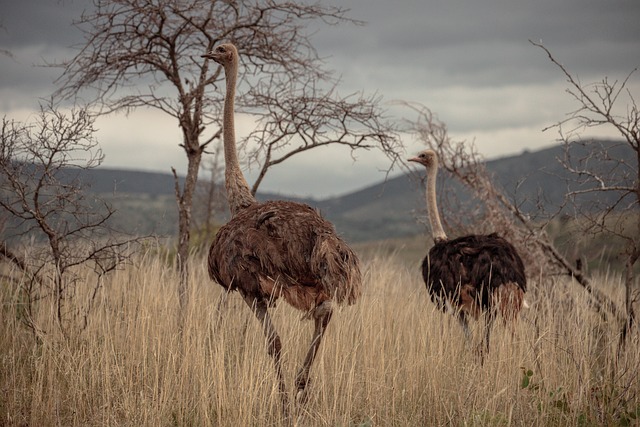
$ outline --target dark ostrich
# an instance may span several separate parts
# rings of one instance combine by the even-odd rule
[[[425,150],[409,160],[424,165],[427,170],[426,200],[434,244],[422,262],[422,275],[432,300],[440,309],[455,312],[464,330],[465,334],[469,339],[468,318],[478,319],[482,313],[487,313],[485,329],[484,347],[480,347],[481,355],[488,352],[491,328],[498,311],[505,321],[515,321],[521,309],[525,305],[526,279],[523,261],[512,244],[495,233],[487,235],[471,235],[448,240],[441,223],[436,202],[436,181],[438,162],[437,154],[431,150]]]
[[[211,245],[208,258],[208,270],[211,278],[229,291],[238,291],[263,325],[269,353],[274,359],[285,414],[288,414],[288,401],[281,363],[281,340],[271,320],[268,309],[281,297],[294,307],[307,313],[316,323],[310,346],[302,366],[296,376],[296,401],[300,404],[306,402],[310,370],[333,311],[332,303],[353,305],[361,293],[361,275],[358,257],[337,234],[333,226],[308,205],[285,201],[258,202],[252,194],[240,168],[237,156],[234,127],[234,103],[238,64],[238,52],[232,44],[224,44],[202,56],[217,61],[224,68],[226,79],[226,93],[223,117],[223,136],[225,160],[225,181],[227,197],[232,215],[230,221],[219,229]]]

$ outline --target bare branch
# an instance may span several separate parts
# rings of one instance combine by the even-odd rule
[[[34,265],[28,266],[23,261],[20,268],[31,277],[28,293],[29,302],[34,303],[33,294],[48,287],[51,282],[56,306],[56,320],[61,329],[67,320],[65,307],[73,298],[76,278],[72,270],[87,263],[118,265],[128,257],[126,247],[138,239],[119,240],[112,235],[108,222],[114,211],[109,205],[98,200],[87,200],[84,190],[87,184],[83,182],[81,172],[98,166],[102,160],[102,155],[94,138],[94,120],[85,109],[73,109],[66,114],[57,109],[53,103],[42,106],[40,112],[34,123],[26,124],[3,119],[0,146],[0,208],[16,221],[10,221],[4,231],[3,242],[28,237],[38,243],[30,248],[29,260]],[[20,264],[19,260],[4,246],[4,257]],[[34,331],[43,329],[30,324]]]
[[[567,200],[575,206],[576,216],[583,222],[583,232],[619,237],[623,241],[618,256],[622,258],[625,272],[625,295],[626,320],[621,332],[621,347],[635,318],[634,300],[631,288],[634,284],[634,272],[640,250],[640,119],[637,105],[628,83],[638,69],[632,70],[624,79],[612,81],[606,77],[597,83],[583,84],[557,60],[547,48],[539,43],[530,42],[535,46],[543,50],[549,59],[565,76],[569,85],[567,91],[576,102],[577,108],[564,119],[548,128],[556,128],[565,146],[565,157],[559,161],[570,174],[571,189],[567,194]],[[575,154],[570,151],[575,147],[586,144],[572,140],[585,130],[603,126],[612,126],[622,139],[622,143],[605,145],[592,143],[589,151]],[[583,203],[585,196],[594,197],[590,204]],[[562,130],[567,126],[571,127],[568,134]]]
[[[266,173],[269,169],[298,154],[320,147],[330,145],[340,145],[352,151],[359,149],[378,149],[387,155],[390,161],[390,168],[399,161],[400,141],[393,126],[385,121],[383,114],[378,105],[380,99],[374,96],[365,97],[361,94],[353,94],[343,98],[339,96],[335,85],[326,91],[320,90],[313,81],[301,85],[280,81],[271,77],[268,82],[262,82],[249,95],[248,111],[254,111],[254,116],[258,117],[258,127],[244,140],[244,145],[252,147],[249,153],[250,160],[261,164],[259,175],[251,190],[255,193]]]
[[[200,0],[141,2],[137,0],[95,0],[94,5],[76,24],[85,34],[85,40],[72,60],[58,64],[63,70],[57,95],[66,98],[88,96],[102,114],[144,107],[160,110],[177,121],[183,138],[175,143],[185,150],[188,166],[183,188],[176,191],[179,213],[178,269],[181,273],[180,295],[186,295],[192,202],[202,155],[208,147],[220,138],[224,82],[221,68],[200,56],[223,41],[233,42],[239,49],[241,61],[237,105],[258,117],[262,126],[251,138],[261,146],[254,154],[262,156],[260,177],[253,187],[256,191],[269,168],[302,151],[329,144],[342,144],[351,149],[365,149],[376,146],[391,153],[397,141],[385,133],[388,128],[382,122],[375,97],[354,99],[341,98],[332,90],[320,90],[337,84],[332,71],[326,70],[311,41],[311,25],[318,22],[330,25],[362,23],[347,17],[347,9],[318,2],[289,2],[241,0],[234,1]],[[281,91],[284,82],[290,83],[292,88],[304,88],[305,100],[297,100],[298,90]],[[326,126],[323,122],[332,112],[336,114]],[[293,132],[284,120],[292,120]],[[270,82],[280,82],[273,86],[265,85]],[[182,308],[188,301],[180,299]]]

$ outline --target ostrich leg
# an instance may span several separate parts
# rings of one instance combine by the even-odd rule
[[[283,414],[287,419],[289,406],[285,383],[282,372],[281,359],[282,344],[279,336],[271,320],[267,307],[266,301],[244,296],[245,303],[247,303],[263,326],[264,333],[267,340],[267,346],[268,354],[273,358],[279,383],[279,389],[282,401],[283,409]]]
[[[302,366],[296,376],[295,382],[297,393],[296,400],[299,405],[305,404],[308,399],[308,395],[307,388],[309,381],[310,370],[315,358],[323,336],[332,315],[332,307],[330,301],[325,301],[314,309],[311,314],[314,318],[315,324],[314,332],[309,349]]]
[[[471,340],[471,332],[469,328],[469,324],[466,313],[464,311],[460,310],[458,313],[458,320],[463,329],[464,334],[466,341],[470,342]]]
[[[484,341],[481,345],[479,350],[481,359],[481,364],[483,364],[485,356],[489,351],[491,330],[492,330],[494,319],[495,321],[495,310],[489,309],[486,314],[485,325],[485,332]]]

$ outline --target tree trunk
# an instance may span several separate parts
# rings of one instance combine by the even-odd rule
[[[639,257],[638,253],[634,252],[628,256],[625,265],[625,300],[626,318],[621,330],[618,349],[620,351],[624,350],[629,334],[634,326],[635,324],[635,313],[633,305],[635,301],[633,296],[634,274],[634,267]]]
[[[188,163],[188,167],[183,188],[181,192],[178,177],[176,171],[172,168],[175,180],[176,199],[178,204],[179,222],[177,253],[177,259],[176,259],[179,276],[178,292],[180,315],[180,326],[184,325],[182,321],[187,312],[189,304],[189,271],[188,264],[190,249],[189,245],[190,241],[191,213],[194,194],[197,182],[199,168],[202,154],[202,150],[199,145],[197,138],[193,142],[192,138],[185,136],[185,142],[184,147],[187,154]]]
[[[64,281],[64,275],[62,263],[62,256],[57,236],[52,233],[49,236],[49,241],[54,269],[54,282],[56,306],[56,317],[60,330],[64,333],[63,317]]]

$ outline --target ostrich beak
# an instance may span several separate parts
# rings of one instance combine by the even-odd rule
[[[208,52],[200,56],[203,58],[210,59],[214,59],[214,52],[212,51],[210,52]]]
[[[413,162],[420,162],[419,158],[417,157],[410,157],[412,158],[408,158],[407,160]]]

